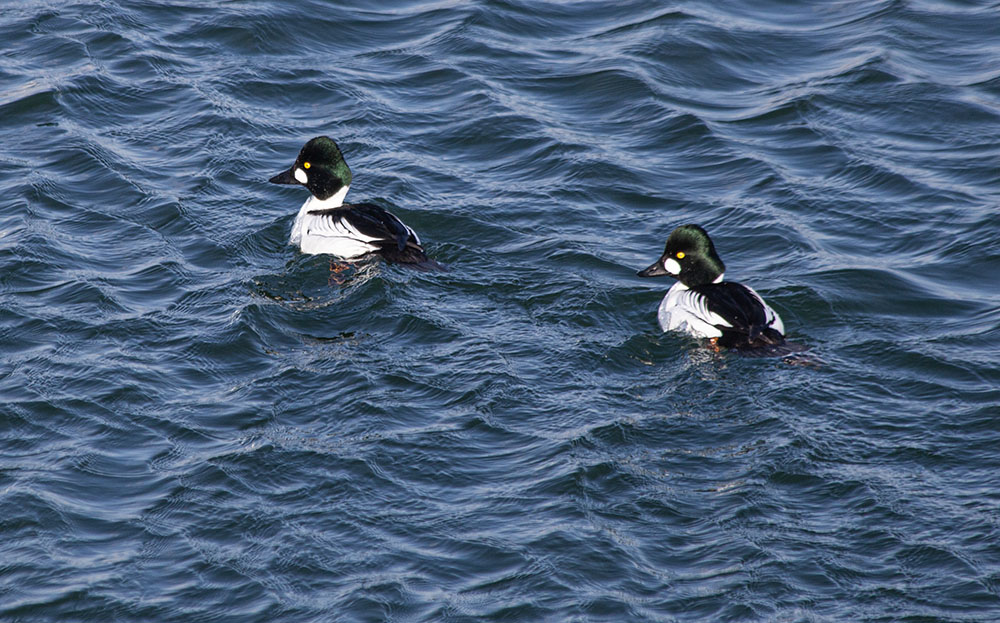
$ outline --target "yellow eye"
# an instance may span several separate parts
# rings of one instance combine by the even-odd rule
[[[303,164],[303,168],[305,169],[309,169],[311,165],[309,162],[304,162]]]
[[[685,257],[685,253],[682,251],[680,251],[676,253],[677,260],[678,259],[682,259]]]

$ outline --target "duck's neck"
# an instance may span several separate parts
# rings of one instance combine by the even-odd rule
[[[349,186],[343,186],[336,194],[325,200],[320,200],[311,195],[304,203],[297,214],[292,227],[290,238],[290,242],[294,244],[300,244],[302,236],[302,231],[307,213],[313,211],[337,208],[343,205],[343,201],[349,189]]]
[[[675,290],[686,290],[691,287],[679,281],[670,289]],[[710,283],[721,283],[724,279],[724,273],[722,273]]]
[[[345,197],[349,190],[349,185],[345,185],[333,195],[323,201],[311,195],[302,207],[302,211],[320,210],[336,208],[343,205]]]

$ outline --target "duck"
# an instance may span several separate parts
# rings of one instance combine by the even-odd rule
[[[394,214],[373,203],[344,204],[353,177],[352,173],[337,143],[329,136],[317,136],[305,143],[291,167],[269,179],[269,183],[306,186],[311,195],[301,207],[292,226],[289,242],[307,254],[327,254],[349,261],[373,255],[381,256],[387,263],[408,265],[426,270],[442,267],[427,256],[417,233]]]
[[[715,350],[727,349],[746,352],[759,351],[753,354],[784,354],[801,350],[801,345],[786,341],[784,324],[778,313],[752,288],[740,283],[724,280],[725,266],[706,230],[698,224],[688,224],[675,228],[668,237],[663,254],[655,263],[637,273],[640,277],[670,276],[678,280],[667,292],[658,308],[657,314],[658,322],[663,331],[680,331],[699,338],[708,338]]]

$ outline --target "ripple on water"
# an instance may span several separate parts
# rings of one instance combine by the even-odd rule
[[[779,2],[657,7],[641,2],[536,5],[490,0],[461,6],[430,2],[326,9],[264,3],[215,7],[10,7],[0,31],[9,52],[0,58],[0,173],[7,209],[0,211],[0,393],[1,618],[16,620],[327,620],[577,620],[981,620],[997,606],[996,466],[998,381],[996,188],[997,34],[990,8],[952,2],[851,2],[799,7]],[[633,276],[656,257],[673,226],[701,222],[712,232],[731,278],[750,283],[780,311],[794,339],[811,345],[815,366],[713,354],[689,337],[659,332],[654,311],[668,285]],[[354,172],[351,199],[384,204],[416,229],[447,272],[425,275],[373,260],[333,273],[328,258],[298,255],[287,244],[288,228],[305,195],[265,183],[318,133],[337,138]]]

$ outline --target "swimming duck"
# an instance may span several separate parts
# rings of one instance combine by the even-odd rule
[[[752,288],[736,282],[724,281],[725,266],[706,231],[699,225],[691,224],[676,228],[668,238],[663,255],[652,265],[637,274],[642,277],[669,275],[679,280],[668,291],[658,309],[658,322],[664,331],[680,330],[700,338],[710,338],[715,348],[727,348],[744,351],[763,348],[772,350],[777,354],[799,350],[803,347],[785,341],[783,323],[780,317]]]
[[[379,206],[369,203],[343,204],[352,180],[352,174],[336,142],[327,136],[318,136],[308,141],[302,148],[291,168],[270,178],[271,183],[304,185],[312,193],[299,210],[291,230],[290,243],[299,247],[304,254],[330,254],[346,260],[356,259],[370,254],[380,255],[388,262],[414,265],[420,268],[439,268],[438,263],[428,259],[416,233],[396,216]]]

